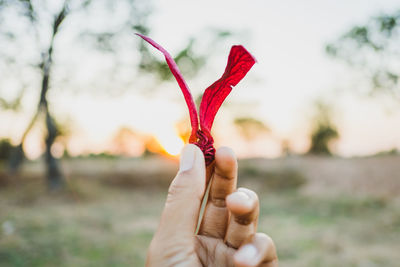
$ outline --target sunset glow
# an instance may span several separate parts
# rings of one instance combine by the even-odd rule
[[[182,148],[183,148],[184,144],[183,140],[178,137],[177,135],[171,134],[166,133],[165,135],[161,135],[157,136],[157,138],[162,146],[168,154],[173,156],[177,156],[179,155]]]
[[[225,6],[232,5],[231,1],[220,1],[190,2],[171,0],[171,2],[155,1],[157,8],[149,18],[150,36],[175,55],[193,38],[197,40],[191,53],[205,57],[206,64],[196,75],[188,76],[187,83],[195,99],[218,77],[225,66],[229,48],[239,43],[249,49],[258,61],[246,78],[231,93],[216,118],[213,126],[216,145],[224,145],[232,147],[239,157],[278,157],[282,155],[282,141],[286,142],[293,153],[305,153],[309,146],[309,131],[312,119],[310,108],[315,100],[322,97],[330,103],[334,110],[333,119],[340,133],[333,152],[340,156],[364,156],[391,149],[400,149],[400,111],[397,104],[388,112],[386,103],[373,98],[362,98],[352,95],[356,87],[363,87],[353,70],[346,65],[327,57],[324,46],[354,25],[363,23],[376,14],[393,10],[398,7],[398,1],[390,0],[383,1],[373,0],[368,5],[358,1],[348,1],[346,5],[335,2],[324,3],[314,0],[305,3],[298,1],[279,2],[255,1],[252,5],[232,4],[240,7],[220,16]],[[191,128],[184,99],[175,80],[158,80],[151,72],[141,72],[135,69],[140,62],[139,39],[130,34],[118,44],[124,48],[118,70],[111,68],[112,54],[94,52],[74,39],[78,29],[67,23],[63,26],[67,29],[56,39],[54,64],[49,99],[50,110],[58,123],[67,129],[68,135],[62,145],[56,144],[52,150],[56,156],[62,156],[64,148],[71,156],[106,153],[130,157],[139,157],[147,152],[176,156],[189,138],[185,132]],[[40,91],[40,77],[28,68],[23,70],[23,75],[14,74],[7,64],[0,65],[0,71],[4,85],[0,91],[0,97],[12,103],[18,94],[18,87],[13,83],[20,80],[26,87],[20,111],[0,110],[0,138],[10,139],[13,144],[18,144],[35,111]],[[270,134],[258,139],[246,140],[236,129],[233,122],[237,116],[253,117],[265,124],[271,130]],[[46,130],[43,125],[35,126],[25,141],[24,148],[28,159],[36,159],[44,154]],[[221,29],[233,34],[220,42],[215,41],[215,47],[209,48],[210,35],[208,29]],[[36,49],[27,45],[21,54],[21,60],[35,58]],[[190,74],[183,61],[178,64],[183,76]],[[11,32],[18,25],[11,18],[9,24]],[[154,57],[163,62],[164,58],[153,50]],[[154,139],[150,150],[147,141],[150,137]],[[236,20],[244,14],[253,14],[242,20]],[[177,124],[183,129],[177,134],[175,130]],[[179,12],[180,8],[197,12]],[[125,134],[118,132],[124,127],[128,130]],[[96,29],[100,26],[95,23],[92,29]],[[72,70],[79,67],[77,74]],[[117,79],[111,82],[113,74]]]

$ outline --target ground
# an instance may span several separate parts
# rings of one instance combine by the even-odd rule
[[[176,161],[157,158],[144,159],[76,159],[63,161],[63,168],[68,179],[67,188],[64,192],[48,193],[42,176],[40,163],[28,163],[18,178],[5,177],[3,172],[0,184],[0,266],[143,266],[147,248],[157,225],[165,198],[167,186],[177,168]],[[276,242],[281,266],[322,266],[326,267],[335,266],[398,266],[400,257],[400,156],[384,156],[383,157],[346,159],[336,158],[294,157],[274,160],[256,159],[240,161],[240,184],[251,188],[259,194],[261,203],[261,214],[259,220],[259,231],[268,233]]]

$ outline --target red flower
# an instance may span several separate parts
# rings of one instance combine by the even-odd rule
[[[136,34],[163,53],[170,69],[181,89],[188,107],[192,129],[189,142],[198,145],[205,155],[206,164],[209,165],[214,160],[215,152],[213,145],[214,141],[211,135],[211,130],[213,122],[217,112],[225,99],[229,94],[234,86],[236,86],[256,62],[255,58],[241,45],[236,45],[232,46],[225,71],[221,78],[206,89],[203,95],[198,116],[196,107],[189,89],[178,68],[177,64],[166,50],[150,38],[140,34]]]

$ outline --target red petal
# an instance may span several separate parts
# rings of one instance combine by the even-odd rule
[[[202,98],[202,101],[200,107],[200,122],[201,128],[210,139],[211,136],[210,131],[216,114],[225,99],[231,91],[233,86],[236,86],[256,62],[255,58],[241,45],[234,45],[231,49],[225,71],[221,78],[207,88]]]
[[[162,47],[149,37],[137,33],[135,34],[142,38],[164,54],[165,58],[170,69],[175,78],[179,85],[183,94],[187,105],[189,110],[190,118],[192,129],[191,135],[189,141],[190,143],[194,143],[197,139],[196,135],[198,128],[198,117],[196,107],[188,86],[182,76],[176,63],[168,52]]]

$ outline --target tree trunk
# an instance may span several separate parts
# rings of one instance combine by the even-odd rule
[[[56,190],[62,188],[64,185],[64,176],[63,176],[59,165],[59,161],[54,157],[51,151],[52,146],[58,133],[54,119],[51,116],[47,109],[46,111],[46,125],[47,129],[46,146],[46,151],[45,155],[47,170],[47,177],[48,185],[50,190]]]
[[[51,117],[48,105],[47,97],[47,93],[49,89],[49,85],[52,62],[53,49],[54,39],[58,32],[60,26],[68,13],[67,4],[68,0],[66,0],[62,9],[58,15],[55,18],[53,26],[53,31],[50,43],[42,62],[40,65],[42,72],[42,83],[39,102],[36,113],[24,133],[21,139],[21,143],[16,148],[10,160],[10,169],[12,174],[15,174],[24,159],[22,147],[26,137],[41,113],[45,112],[46,117],[45,117],[47,132],[46,141],[45,139],[46,147],[45,157],[47,170],[46,171],[48,185],[50,190],[60,189],[64,184],[64,177],[61,171],[58,160],[52,155],[51,148],[58,134],[57,126],[53,118]]]
[[[24,157],[23,147],[23,143],[21,142],[20,144],[12,148],[12,150],[9,161],[9,170],[10,176],[14,176],[17,172],[19,168],[23,161]]]

